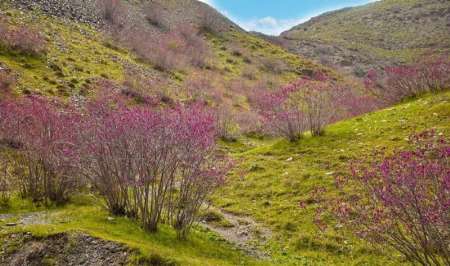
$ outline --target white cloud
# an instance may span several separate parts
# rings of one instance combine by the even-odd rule
[[[214,0],[199,0],[199,1],[207,4],[217,9],[221,13],[233,21],[237,24],[244,29],[248,31],[255,31],[264,33],[270,35],[278,35],[284,31],[285,31],[312,18],[314,16],[308,16],[299,18],[289,19],[279,19],[269,16],[261,18],[257,18],[245,20],[242,20],[232,16],[227,11],[222,9],[217,6]],[[318,12],[314,15],[318,15],[324,12]],[[379,1],[377,0],[370,0],[373,1]]]
[[[248,31],[256,31],[271,35],[277,35],[281,33],[281,32],[308,20],[310,18],[304,19],[277,19],[270,16],[266,17],[247,20],[241,20],[236,18],[232,16],[225,10],[219,8],[214,2],[214,0],[199,0],[199,1],[207,4],[217,9],[221,13],[233,21],[244,29]]]
[[[291,19],[279,19],[269,16],[268,17],[258,18],[245,21],[235,21],[243,28],[248,31],[256,31],[264,33],[270,35],[278,35],[282,32],[289,29],[310,19],[312,16],[303,17],[299,18]]]
[[[248,31],[254,31],[259,32],[270,35],[278,35],[281,33],[309,20],[314,17],[329,11],[336,10],[346,6],[338,6],[324,10],[320,10],[316,12],[301,17],[285,19],[281,19],[270,16],[259,18],[245,19],[239,19],[235,17],[231,16],[227,10],[220,9],[213,0],[199,0],[217,9],[221,13],[233,21],[237,24],[244,29]],[[367,0],[368,3],[376,2],[381,0]]]
[[[276,19],[272,17],[265,17],[256,21],[259,26],[266,27],[277,27],[279,25],[279,21]]]

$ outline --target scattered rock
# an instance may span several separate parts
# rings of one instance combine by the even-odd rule
[[[9,227],[13,227],[17,225],[17,223],[6,223],[5,225]]]

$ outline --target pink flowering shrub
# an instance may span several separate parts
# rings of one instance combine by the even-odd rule
[[[77,127],[80,121],[80,116],[69,108],[59,108],[45,99],[37,97],[29,97],[15,101],[7,100],[0,103],[0,138],[11,147],[17,149],[17,154],[12,162],[17,173],[18,185],[22,196],[30,198],[34,201],[42,201],[47,204],[51,202],[62,203],[66,202],[71,193],[79,186],[80,181],[77,177],[76,164],[78,154],[76,150],[78,146],[77,139]]]
[[[142,50],[137,50],[138,54],[143,58],[148,60],[159,70],[169,72],[175,70],[184,68],[186,64],[186,59],[184,55],[181,51],[183,51],[184,43],[182,38],[178,35],[172,32],[173,33],[165,33],[152,42],[148,42],[146,48]]]
[[[126,215],[140,221],[146,230],[155,232],[162,219],[172,224],[182,239],[186,236],[197,217],[199,209],[210,193],[221,183],[226,172],[226,167],[221,167],[221,161],[215,154],[215,137],[214,116],[202,105],[183,106],[157,111],[144,107],[128,107],[114,98],[101,100],[90,104],[86,127],[83,131],[82,138],[84,145],[82,162],[84,175],[88,177],[105,198],[109,209],[114,215]]]
[[[366,87],[370,90],[388,105],[398,102],[405,98],[417,96],[424,93],[442,90],[450,87],[450,60],[446,57],[440,57],[421,61],[416,64],[390,67],[385,68],[384,73],[379,73],[374,70],[369,71],[366,77],[365,82]]]
[[[67,201],[69,196],[81,186],[83,180],[89,180],[105,199],[108,208],[113,215],[126,215],[139,221],[147,231],[156,231],[161,220],[170,223],[177,231],[181,239],[186,237],[197,218],[199,210],[210,194],[224,181],[224,177],[230,166],[229,160],[224,156],[216,154],[215,145],[216,130],[214,113],[201,104],[193,104],[189,106],[176,105],[172,108],[156,110],[147,105],[129,107],[119,95],[106,90],[102,96],[77,109],[34,96],[17,100],[5,100],[0,103],[0,144],[13,150],[15,155],[0,161],[0,196],[10,191],[8,180],[16,179],[21,194],[36,201],[63,203]]]
[[[110,21],[108,29],[115,39],[131,49],[143,60],[147,61],[153,64],[156,69],[167,72],[183,69],[188,66],[192,66],[202,68],[207,65],[207,59],[210,55],[210,50],[206,41],[203,37],[198,29],[188,24],[184,25],[179,25],[173,28],[162,27],[162,20],[147,12],[155,12],[154,8],[160,8],[157,3],[148,3],[146,14],[152,16],[147,18],[151,20],[153,25],[158,24],[158,32],[154,32],[154,29],[141,25],[137,25],[132,18],[133,14],[126,5],[119,0],[98,0],[99,9],[102,10],[103,15],[107,21]],[[157,21],[152,20],[157,19]]]
[[[450,218],[449,214],[450,202],[450,145],[446,139],[437,135],[433,132],[425,132],[409,138],[414,149],[395,153],[393,156],[385,156],[382,161],[371,165],[357,163],[352,166],[352,178],[346,187],[352,190],[358,187],[358,194],[337,202],[334,211],[339,221],[359,236],[373,243],[390,246],[400,252],[410,261],[422,265],[450,265]]]
[[[234,115],[234,120],[238,126],[239,130],[238,129],[239,134],[250,135],[256,136],[257,135],[262,135],[263,133],[263,128],[260,117],[258,113],[252,110],[248,110],[250,111],[240,111]]]
[[[221,104],[215,108],[215,122],[216,132],[217,136],[223,140],[227,141],[231,141],[235,140],[239,130],[237,125],[235,113],[231,106],[225,104]]]
[[[179,165],[177,171],[177,175],[176,182],[179,183],[178,192],[173,197],[174,201],[169,200],[167,208],[169,219],[174,227],[178,232],[180,238],[185,238],[191,227],[198,217],[200,207],[206,202],[207,198],[216,188],[224,183],[224,177],[232,165],[229,159],[224,155],[215,153],[215,133],[214,114],[205,110],[203,105],[196,104],[187,108],[177,108],[169,113],[169,118],[174,127]]]
[[[315,73],[312,78],[303,78],[296,81],[273,92],[259,93],[255,92],[254,95],[249,97],[251,102],[259,110],[259,114],[263,117],[263,124],[268,132],[278,136],[282,136],[292,141],[296,140],[302,136],[303,132],[310,131],[313,136],[318,136],[324,134],[324,127],[333,122],[343,119],[363,114],[379,108],[380,104],[376,98],[363,92],[358,93],[350,88],[337,86],[329,77],[322,73]]]
[[[130,99],[134,100],[135,103],[140,104],[144,104],[152,106],[156,106],[160,104],[160,102],[157,96],[160,92],[163,85],[163,82],[157,79],[151,79],[146,76],[135,69],[127,68],[125,74],[125,79],[122,85],[121,94],[125,96]]]
[[[169,27],[165,22],[165,16],[167,16],[167,13],[163,6],[159,3],[155,2],[148,2],[145,6],[144,8],[144,12],[146,20],[152,25],[163,30],[164,30]]]
[[[205,33],[216,35],[220,36],[223,31],[224,27],[223,23],[214,11],[212,11],[209,9],[201,9],[199,13],[199,20],[200,18],[199,25],[199,30]]]
[[[15,27],[8,27],[7,25],[0,22],[0,36],[3,36],[0,40],[0,47],[3,46],[9,49],[18,51],[24,54],[33,55],[39,55],[45,53],[47,44],[47,42],[43,36],[36,30],[24,25]]]
[[[216,78],[214,75],[191,75],[191,77],[184,82],[183,86],[185,87],[187,96],[192,100],[197,102],[204,101],[206,102],[210,96],[217,88],[216,84],[214,83]]]
[[[337,108],[334,110],[337,112],[334,118],[336,121],[357,116],[380,109],[383,106],[379,99],[372,95],[366,91],[356,92],[349,88],[340,87],[336,86],[333,90],[333,98],[334,104]]]
[[[6,36],[6,35],[8,32],[8,28],[5,22],[2,21],[4,20],[3,17],[0,17],[0,36]]]
[[[315,136],[322,134],[324,126],[331,122],[335,113],[334,107],[334,103],[331,99],[333,91],[333,85],[325,80],[301,79],[272,93],[267,93],[262,95],[256,99],[257,105],[264,120],[264,122],[269,131],[277,135],[283,136],[292,141],[297,140],[304,131],[308,130]]]
[[[100,14],[104,20],[114,27],[123,27],[128,20],[129,12],[128,7],[120,0],[96,0],[96,4],[97,10]]]
[[[173,30],[181,37],[183,41],[182,49],[181,53],[187,56],[188,63],[193,66],[200,68],[203,68],[207,66],[207,59],[211,56],[211,52],[208,45],[207,41],[203,38],[199,30],[189,25],[180,25]]]
[[[0,156],[0,208],[9,206],[10,201],[10,197],[12,190],[10,172],[11,171],[10,166],[9,160],[6,159],[5,156]]]
[[[148,33],[144,28],[134,27],[127,31],[124,40],[141,58],[150,62],[159,70],[168,72],[182,69],[190,65],[201,68],[206,66],[206,60],[210,54],[208,46],[206,42],[196,29],[187,25],[178,27],[168,32],[164,32],[156,35],[152,33]]]
[[[9,93],[16,83],[16,77],[6,71],[4,71],[0,70],[0,93]]]
[[[305,123],[306,119],[304,114],[298,105],[287,100],[289,93],[285,90],[277,91],[279,92],[263,94],[257,101],[259,111],[263,118],[263,122],[266,129],[269,133],[287,138],[291,141],[296,141],[306,129],[306,125]]]

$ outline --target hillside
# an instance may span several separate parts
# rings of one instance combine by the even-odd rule
[[[403,66],[393,70],[389,79],[375,73],[363,83],[361,79],[369,69],[411,62],[430,51],[444,54],[450,51],[450,6],[447,0],[386,0],[323,14],[276,37],[246,31],[207,4],[191,0],[0,0],[0,265],[22,266],[47,265],[86,265],[233,266],[368,265],[381,266],[412,265],[406,256],[394,248],[368,241],[339,222],[335,214],[323,214],[327,229],[317,227],[317,212],[332,205],[337,198],[359,196],[359,189],[339,190],[338,179],[352,178],[351,164],[356,160],[376,161],[370,154],[381,150],[389,152],[411,148],[408,136],[431,129],[442,139],[450,136],[450,63],[448,56],[416,66]],[[439,199],[447,200],[449,193],[446,179],[440,185],[445,187]]]
[[[280,38],[288,50],[330,66],[334,66],[346,72],[361,77],[370,69],[396,64],[409,63],[430,52],[439,53],[448,53],[450,48],[450,5],[448,1],[442,0],[407,0],[403,1],[389,0],[384,0],[358,7],[344,9],[327,13],[316,17],[281,34]]]
[[[130,2],[115,11],[113,18],[106,18],[93,1],[55,1],[51,0],[39,1],[16,0],[2,2],[2,22],[12,25],[26,25],[43,33],[48,43],[46,54],[42,56],[31,56],[3,50],[0,55],[1,62],[18,76],[17,92],[38,92],[46,95],[69,96],[85,96],[95,90],[93,84],[100,79],[113,80],[119,88],[124,83],[132,90],[137,94],[152,96],[163,94],[173,99],[187,99],[194,94],[200,94],[204,99],[214,102],[224,102],[237,110],[248,111],[247,97],[258,87],[275,87],[293,80],[300,75],[310,74],[320,70],[331,73],[333,71],[310,61],[286,52],[279,47],[244,32],[237,26],[208,6],[197,1],[168,1]],[[182,25],[187,32],[194,29],[203,30],[198,38],[194,36],[192,42],[198,42],[188,51],[167,51],[168,43],[162,51],[162,40],[176,44],[177,32]],[[202,60],[192,64],[186,60]],[[139,79],[139,87],[135,84]],[[186,32],[187,36],[194,34]]]
[[[0,30],[18,32],[23,31],[30,39],[17,34],[21,41],[27,41],[26,51],[0,43],[0,75],[5,73],[14,79],[5,86],[11,86],[14,97],[37,95],[81,104],[105,89],[117,91],[139,104],[145,103],[147,97],[157,98],[159,104],[169,104],[173,101],[187,101],[198,94],[212,105],[224,104],[243,114],[250,111],[247,98],[256,87],[275,87],[291,81],[302,75],[308,75],[321,70],[333,74],[332,70],[286,52],[281,48],[246,33],[210,7],[197,1],[156,1],[146,2],[134,1],[126,2],[109,16],[93,1],[67,1],[45,0],[40,1],[13,0],[0,2]],[[139,265],[269,265],[270,261],[254,259],[254,245],[238,250],[215,233],[198,226],[189,241],[179,241],[171,228],[163,228],[158,234],[148,235],[135,222],[128,219],[112,217],[106,212],[103,201],[96,194],[75,196],[68,205],[48,209],[16,196],[11,201],[11,206],[0,215],[2,229],[1,238],[7,240],[0,258],[0,264],[24,265],[28,263],[65,264],[67,259],[74,264],[85,262],[89,264],[104,263],[105,257],[111,256],[110,264],[117,265],[126,261]],[[190,25],[201,30],[196,41],[200,46],[194,48],[205,54],[206,64],[200,65],[184,64],[162,69],[136,46],[141,40],[131,43],[126,41],[146,34],[148,41],[174,37],[177,42],[179,26]],[[36,52],[27,50],[35,44],[42,44]],[[170,56],[166,50],[160,50],[164,57]],[[0,144],[2,154],[6,153],[4,145]],[[176,60],[185,54],[177,53]],[[244,120],[244,126],[253,126]],[[73,249],[73,242],[79,248]],[[0,99],[4,97],[3,90]],[[64,253],[59,252],[63,247]]]

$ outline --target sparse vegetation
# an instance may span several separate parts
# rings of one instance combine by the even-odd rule
[[[11,184],[12,180],[10,173],[11,169],[10,168],[9,160],[8,160],[2,156],[1,158],[0,156],[0,209],[6,209],[9,207],[10,199],[13,189]]]
[[[145,17],[148,22],[153,25],[163,30],[167,30],[168,27],[164,24],[164,10],[163,6],[158,3],[154,2],[150,2],[145,6],[144,11]]]
[[[222,104],[216,108],[215,113],[216,126],[217,134],[222,140],[227,141],[234,141],[238,133],[237,126],[235,119],[235,115],[232,108],[228,105]]]

